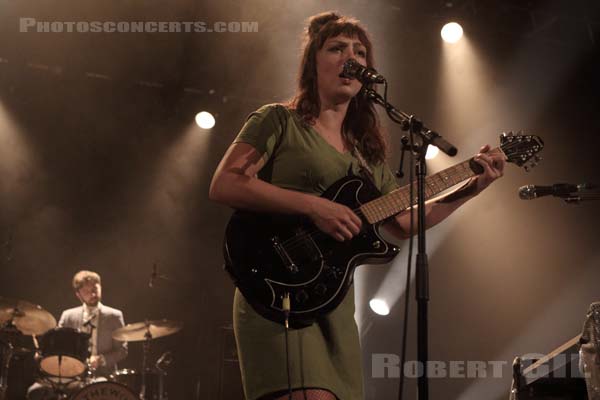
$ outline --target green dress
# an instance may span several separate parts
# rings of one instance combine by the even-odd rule
[[[350,167],[359,174],[359,161],[350,153],[340,153],[313,129],[303,124],[297,114],[281,105],[265,105],[250,115],[234,143],[249,143],[263,156],[265,164],[258,174],[259,178],[280,187],[320,196],[332,183],[347,175]],[[352,289],[338,307],[307,328],[289,330],[289,343],[291,382],[292,388],[322,388],[331,391],[341,400],[363,400],[363,383],[361,356],[358,331],[354,318],[354,293]],[[255,400],[269,393],[287,390],[288,384],[286,363],[284,327],[260,316],[247,302],[240,291],[236,289],[234,298],[233,315],[234,328],[245,395],[247,400]],[[384,194],[396,188],[396,182],[386,163],[372,167],[375,184]]]

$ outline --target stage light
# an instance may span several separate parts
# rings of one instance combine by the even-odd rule
[[[195,118],[196,123],[200,128],[205,129],[210,129],[214,127],[215,123],[215,119],[213,115],[208,112],[204,111],[203,111],[199,113],[198,113]]]
[[[370,301],[369,304],[372,310],[376,313],[380,315],[388,315],[390,311],[387,302],[384,300],[375,298]]]
[[[427,149],[427,151],[425,157],[428,160],[430,160],[436,157],[439,153],[439,149],[438,147],[433,145],[429,145]]]
[[[455,43],[459,41],[463,35],[463,31],[462,26],[455,22],[451,22],[446,24],[445,24],[441,31],[441,36],[444,41],[450,43]]]

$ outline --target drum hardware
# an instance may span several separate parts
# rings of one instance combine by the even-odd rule
[[[9,372],[11,363],[15,357],[27,355],[32,352],[37,344],[34,336],[29,336],[23,335],[13,323],[12,318],[1,325],[0,330],[0,400],[4,400],[8,395],[8,390]]]
[[[80,377],[69,378],[61,377],[46,376],[48,375],[40,377],[40,380],[50,387],[53,392],[59,400],[67,399],[72,392],[85,386],[85,381]]]
[[[41,335],[53,328],[57,325],[54,317],[47,311],[38,305],[22,300],[0,297],[0,326],[4,327],[14,325],[23,335]]]
[[[166,373],[166,369],[169,367],[173,360],[172,352],[168,351],[164,353],[163,353],[155,363],[155,367],[160,371],[164,373]]]
[[[4,400],[7,392],[8,386],[8,371],[13,352],[13,348],[11,344],[0,340],[0,400]]]
[[[40,338],[40,345],[42,357],[40,363],[41,370],[49,376],[61,378],[74,378],[82,376],[87,370],[87,360],[90,354],[89,349],[89,341],[90,335],[71,328],[60,327],[50,330]]]
[[[89,399],[100,400],[139,400],[139,398],[130,388],[120,383],[108,381],[104,382],[97,382],[86,386],[79,390],[70,400],[85,400]]]
[[[151,339],[155,339],[173,334],[182,329],[183,325],[181,322],[164,319],[160,320],[147,320],[143,322],[128,324],[114,331],[112,335],[113,339],[120,341],[130,342],[139,341],[146,341],[148,337]]]
[[[12,349],[13,355],[27,355],[33,353],[39,348],[36,336],[34,335],[25,335],[19,331],[17,327],[9,321],[0,328],[0,340],[1,340],[12,345]]]
[[[145,376],[145,397],[149,400],[165,400],[168,398],[166,392],[164,383],[166,374],[165,372],[157,370],[147,369]],[[133,369],[120,369],[110,376],[110,380],[116,382],[123,384],[132,390],[137,393],[141,393],[142,376],[143,374],[137,370]]]
[[[56,320],[51,314],[40,306],[23,300],[0,297],[0,400],[5,400],[8,390],[8,376],[10,364],[13,357],[18,355],[22,356],[30,353],[38,348],[36,335],[41,335],[52,329],[56,326]]]
[[[131,342],[138,341],[142,341],[143,343],[141,382],[139,397],[142,400],[164,400],[162,391],[158,392],[158,397],[154,399],[147,397],[147,376],[150,372],[147,367],[150,349],[151,340],[170,335],[175,333],[182,329],[183,325],[181,322],[164,319],[160,320],[147,320],[143,322],[129,324],[114,331],[112,336],[115,340]],[[170,362],[165,363],[166,355],[163,362],[166,367]]]

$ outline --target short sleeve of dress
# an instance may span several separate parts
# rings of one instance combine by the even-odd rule
[[[284,106],[277,104],[270,104],[263,106],[249,115],[244,125],[233,142],[236,143],[247,143],[254,147],[266,162],[271,156],[284,131],[286,122],[286,112]]]
[[[381,185],[380,190],[382,194],[386,194],[398,188],[399,186],[394,175],[389,167],[385,161],[381,168]]]

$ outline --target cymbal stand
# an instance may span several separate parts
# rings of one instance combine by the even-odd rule
[[[140,394],[140,400],[146,400],[146,376],[147,362],[150,349],[150,342],[152,339],[152,335],[150,331],[150,325],[147,319],[146,322],[146,328],[145,339],[143,343],[142,369],[142,380]]]
[[[0,400],[5,400],[8,387],[8,372],[11,360],[13,355],[13,351],[14,347],[10,340],[6,343],[8,347],[6,354],[2,354],[2,358],[0,358],[1,365],[0,384]],[[6,321],[0,328],[1,329],[8,332],[18,331],[16,327],[13,322],[13,320],[19,310],[15,310],[10,320]]]
[[[13,351],[13,346],[11,343],[7,343],[8,347],[7,351],[0,360],[2,363],[2,371],[0,375],[0,400],[4,400],[5,398],[8,387],[8,371]]]

